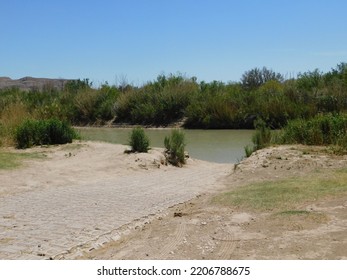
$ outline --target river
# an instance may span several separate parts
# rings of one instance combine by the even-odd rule
[[[225,163],[235,163],[241,160],[245,155],[244,150],[244,146],[251,144],[251,138],[254,130],[194,130],[184,129],[187,144],[186,149],[191,157],[212,162]],[[125,128],[89,128],[77,128],[84,140],[95,140],[127,145],[131,129]],[[163,143],[165,136],[170,135],[170,129],[145,129],[145,132],[150,139],[150,146],[155,147],[164,147]]]

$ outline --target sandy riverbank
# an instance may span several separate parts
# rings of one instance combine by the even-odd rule
[[[76,258],[97,259],[328,259],[347,259],[347,197],[344,195],[301,205],[314,214],[308,217],[294,216],[282,218],[270,212],[258,212],[212,203],[213,197],[227,190],[236,189],[251,183],[280,180],[285,178],[306,176],[318,170],[322,173],[347,167],[347,157],[329,154],[321,148],[298,146],[287,146],[275,147],[259,151],[237,165],[212,163],[191,159],[183,169],[165,165],[161,149],[152,149],[149,154],[124,154],[125,146],[96,142],[77,142],[73,144],[46,148],[36,148],[21,152],[36,152],[45,154],[46,158],[27,161],[19,168],[11,170],[0,170],[0,232],[0,259],[72,259]],[[324,217],[318,219],[310,217]]]
[[[147,154],[124,154],[126,146],[97,142],[78,142],[73,144],[44,148],[40,147],[24,151],[12,151],[19,153],[39,153],[47,156],[42,159],[37,159],[24,162],[22,167],[11,170],[0,170],[0,208],[1,218],[0,229],[2,233],[0,241],[0,258],[9,259],[64,258],[73,258],[80,255],[82,251],[95,249],[105,243],[119,238],[119,228],[135,220],[140,223],[152,215],[165,211],[169,207],[220,187],[219,180],[230,172],[231,165],[211,163],[190,159],[183,168],[166,165],[161,149],[153,149]]]

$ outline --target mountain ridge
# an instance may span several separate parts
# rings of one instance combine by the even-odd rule
[[[63,90],[65,85],[67,82],[75,80],[76,79],[66,79],[60,78],[56,79],[52,78],[37,78],[28,76],[17,79],[12,79],[9,77],[0,77],[0,89],[13,88],[17,88],[24,91],[37,90],[41,91],[45,89],[52,90],[50,89],[59,90]]]

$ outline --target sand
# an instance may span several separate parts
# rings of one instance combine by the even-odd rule
[[[165,158],[161,149],[153,149],[147,154],[125,154],[126,146],[95,142],[83,142],[67,145],[45,148],[36,148],[25,151],[42,153],[48,156],[44,159],[27,161],[21,168],[0,171],[0,232],[0,258],[9,259],[76,258],[83,250],[91,251],[110,241],[118,239],[120,234],[118,229],[136,220],[141,224],[151,215],[159,213],[174,205],[191,199],[200,194],[216,189],[219,179],[230,172],[230,165],[216,164],[190,159],[184,167],[180,168],[165,164]]]
[[[211,163],[192,159],[182,168],[166,165],[161,149],[153,149],[147,154],[124,154],[126,146],[95,142],[79,142],[67,145],[32,149],[24,152],[37,152],[47,154],[46,158],[27,161],[18,169],[0,171],[0,259],[7,259],[295,259],[347,259],[347,196],[329,198],[305,205],[304,209],[316,212],[319,218],[306,218],[299,215],[283,219],[266,212],[248,211],[231,206],[227,207],[212,203],[213,197],[219,193],[253,183],[307,175],[316,170],[323,172],[347,166],[347,157],[328,154],[321,148],[300,146],[284,146],[268,148],[257,152],[237,165]]]

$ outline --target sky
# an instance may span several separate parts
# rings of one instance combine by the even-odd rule
[[[209,82],[214,80],[226,82],[239,81],[244,72],[256,67],[266,67],[280,73],[289,78],[299,73],[316,69],[326,72],[341,62],[347,62],[347,0],[276,0],[90,0],[0,0],[0,75],[16,79],[26,76],[52,78],[88,78],[95,84],[109,83],[114,84],[125,82],[140,85],[148,81],[155,80],[158,75],[181,74]]]

